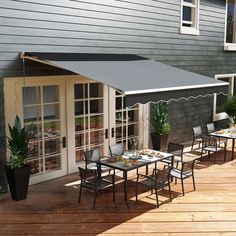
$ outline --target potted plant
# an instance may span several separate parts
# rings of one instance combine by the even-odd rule
[[[10,137],[7,137],[8,141],[7,147],[11,152],[9,160],[6,162],[5,169],[8,182],[11,194],[12,199],[17,201],[27,198],[28,186],[30,173],[30,169],[29,165],[25,164],[25,158],[27,157],[28,153],[29,131],[30,127],[23,127],[22,129],[20,120],[18,116],[16,116],[14,126],[8,125],[9,129]]]
[[[165,149],[167,145],[168,135],[170,131],[170,125],[168,121],[168,116],[166,103],[164,102],[160,102],[156,104],[151,104],[150,121],[154,130],[155,131],[151,133],[151,137],[154,151],[155,150],[165,150]]]

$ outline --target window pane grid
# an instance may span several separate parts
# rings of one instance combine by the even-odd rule
[[[104,115],[103,100],[103,84],[99,83],[88,83],[84,84],[74,84],[74,102],[75,112],[74,116],[75,122],[75,146],[76,146],[75,150],[76,162],[80,162],[84,159],[83,154],[84,151],[92,148],[93,147],[99,147],[104,145],[103,137],[102,132],[103,134],[103,119]]]
[[[182,0],[182,4],[181,9],[182,7],[181,14],[181,33],[193,34],[197,34],[199,33],[198,28],[198,24],[199,6],[199,0],[194,0],[196,1],[190,0]]]
[[[23,91],[24,125],[27,126],[32,126],[31,129],[29,145],[29,155],[26,161],[30,164],[31,168],[31,174],[35,175],[44,174],[48,171],[54,171],[61,168],[60,158],[61,160],[61,147],[60,142],[61,138],[60,131],[60,110],[59,91],[59,87],[54,85],[44,85],[46,86],[24,87],[22,93]],[[46,161],[44,160],[50,156],[50,161]],[[54,157],[52,157],[56,155],[56,163]]]
[[[120,95],[117,91],[116,94],[116,128],[115,137],[116,143],[122,142],[126,150],[130,148],[130,144],[129,140],[134,139],[138,140],[138,112],[139,110],[137,106],[130,108],[131,107],[126,107],[125,100],[125,95]],[[135,128],[133,127],[136,126]]]

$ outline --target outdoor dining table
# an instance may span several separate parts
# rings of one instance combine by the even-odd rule
[[[147,166],[154,163],[156,169],[157,162],[162,160],[173,156],[173,154],[162,152],[150,150],[150,151],[144,153],[140,152],[140,154],[135,156],[130,153],[126,153],[123,155],[119,157],[114,157],[103,160],[100,161],[100,164],[108,167],[122,171],[123,171],[124,185],[124,200],[127,201],[128,176],[128,172],[136,169],[138,174],[138,169],[145,166],[149,167]]]
[[[224,129],[210,133],[210,137],[211,136],[219,138],[231,139],[232,141],[232,153],[231,156],[233,161],[234,157],[234,152],[235,142],[236,136],[236,132],[231,132],[230,129]]]

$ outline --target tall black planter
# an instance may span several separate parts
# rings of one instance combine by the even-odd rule
[[[5,167],[6,174],[8,181],[9,186],[12,199],[17,201],[22,200],[27,198],[28,187],[30,172],[30,166],[28,165],[24,165],[24,167],[17,169],[13,169],[13,170],[6,166]]]
[[[153,132],[152,134],[151,132],[151,136],[153,148],[155,150],[167,151],[166,150],[168,139],[168,134],[162,135],[156,134],[158,133]]]

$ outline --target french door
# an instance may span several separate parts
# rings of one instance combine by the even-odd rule
[[[71,173],[78,172],[78,165],[84,165],[84,151],[95,148],[99,149],[101,155],[109,155],[109,145],[119,142],[123,142],[125,150],[129,148],[129,140],[136,138],[138,141],[140,137],[138,130],[140,129],[140,110],[138,105],[127,109],[125,102],[125,98],[123,94],[108,86],[81,76],[52,76],[50,77],[43,77],[19,78],[5,79],[4,84],[6,124],[14,122],[15,115],[19,115],[25,126],[31,126],[31,130],[29,146],[30,152],[26,161],[31,167],[31,174],[30,183],[32,184],[59,177]],[[7,96],[7,94],[13,94],[13,96]]]
[[[82,79],[76,81],[70,80],[66,83],[70,89],[67,107],[67,114],[74,114],[68,120],[68,130],[70,130],[68,140],[70,140],[68,143],[69,156],[75,156],[69,162],[69,172],[72,173],[78,170],[78,165],[83,164],[84,156],[83,152],[97,147],[102,155],[109,155],[109,145],[119,142],[123,143],[125,149],[129,149],[129,140],[135,138],[138,142],[139,136],[139,106],[137,105],[131,108],[127,108],[125,105],[125,97],[118,91],[108,86],[92,80],[86,80]]]
[[[28,83],[21,82],[15,83],[16,105],[16,114],[19,114],[22,119],[25,126],[30,126],[30,131],[29,154],[25,162],[31,166],[31,175],[30,182],[31,184],[41,182],[45,180],[56,178],[67,174],[66,142],[66,126],[64,125],[66,120],[65,113],[65,107],[64,103],[65,99],[65,84],[63,80],[59,78],[55,80],[47,78],[36,78]]]

